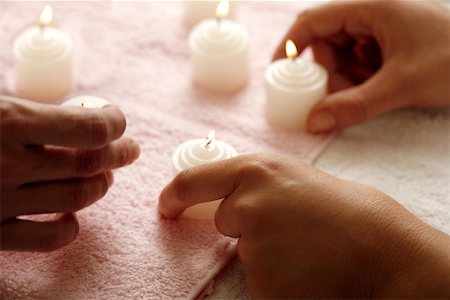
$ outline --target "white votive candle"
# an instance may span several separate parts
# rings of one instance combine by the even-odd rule
[[[227,159],[237,156],[236,150],[230,145],[222,141],[216,140],[214,137],[214,131],[211,131],[206,139],[196,139],[188,141],[178,146],[172,156],[172,162],[173,174],[175,175],[185,169],[192,167]],[[184,211],[183,215],[189,218],[198,219],[213,219],[221,200],[214,201],[197,204],[188,208]]]
[[[110,104],[110,102],[102,98],[94,96],[81,96],[73,98],[72,98],[66,101],[61,104],[63,106],[74,106],[88,108],[101,108]]]
[[[297,57],[297,50],[294,43],[289,40],[286,44],[286,51],[288,58],[275,61],[267,68],[265,74],[266,104],[266,112],[269,122],[275,126],[291,130],[305,130],[308,115],[312,108],[324,98],[327,92],[328,75],[326,70],[318,64]]]
[[[44,9],[39,19],[39,24],[28,28],[18,35],[14,42],[13,49],[16,76],[17,94],[23,98],[47,103],[54,102],[62,97],[71,89],[73,80],[72,69],[73,44],[69,36],[60,30],[54,27],[50,27],[52,20],[52,9],[48,4]]]
[[[212,19],[204,20],[194,27],[189,36],[189,44],[192,63],[192,68],[193,80],[201,87],[214,92],[230,92],[236,90],[244,85],[247,81],[249,72],[248,45],[249,36],[246,30],[235,21],[222,19],[227,15],[228,1],[221,1],[216,12],[217,19]]]
[[[188,27],[191,28],[198,23],[203,20],[213,17],[219,2],[218,0],[200,0],[202,1],[184,0],[185,12],[185,22]],[[227,17],[231,19],[235,18],[236,1],[231,1],[229,7],[229,12]]]

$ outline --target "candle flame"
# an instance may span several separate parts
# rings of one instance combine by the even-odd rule
[[[229,1],[225,0],[221,0],[218,5],[216,9],[216,17],[220,19],[227,17],[227,16],[229,12]]]
[[[216,131],[212,130],[208,133],[207,138],[212,140],[215,139],[215,132]]]
[[[285,47],[286,54],[288,58],[292,59],[297,57],[298,55],[297,47],[293,41],[289,39],[290,40],[287,40]]]
[[[44,8],[39,18],[39,25],[43,27],[49,26],[52,22],[53,14],[53,10],[51,6],[47,4]]]

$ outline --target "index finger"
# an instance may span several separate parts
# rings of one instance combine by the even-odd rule
[[[233,158],[217,162],[211,164],[203,165],[187,169],[178,174],[163,190],[160,195],[158,207],[159,212],[166,218],[175,218],[182,214],[186,208],[195,204],[225,198],[234,192],[240,184],[239,171],[242,164],[245,159],[244,155]]]
[[[308,45],[317,40],[325,39],[333,37],[342,32],[357,36],[362,35],[366,36],[372,34],[373,16],[373,11],[370,7],[371,1],[338,1],[308,10],[300,14],[295,22],[282,40],[274,54],[273,60],[281,59],[286,57],[285,50],[285,43],[290,38],[296,45],[300,54]]]
[[[105,146],[117,139],[123,134],[126,126],[126,119],[122,112],[115,106],[108,106],[101,108],[66,107],[62,106],[34,103],[29,101],[2,96],[0,99],[6,101],[9,105],[4,109],[9,111],[2,123],[2,127],[4,127],[18,138],[23,145],[51,145],[82,148],[100,148]]]

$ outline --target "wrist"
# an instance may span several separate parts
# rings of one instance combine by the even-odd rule
[[[403,244],[398,250],[394,258],[396,261],[395,271],[383,287],[379,296],[385,298],[450,298],[450,237],[446,234],[435,229],[417,220],[420,224],[414,232],[410,232],[410,236],[406,237]]]
[[[354,296],[360,298],[408,298],[412,297],[429,298],[450,298],[450,236],[424,223],[393,199],[382,193],[365,189],[365,195],[370,195],[369,201],[365,201],[361,213],[354,214],[355,227],[350,262],[351,277],[347,278],[348,290]]]

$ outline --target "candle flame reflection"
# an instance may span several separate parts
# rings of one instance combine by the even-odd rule
[[[292,40],[287,40],[286,42],[285,49],[287,57],[291,59],[296,58],[298,55],[297,47],[296,46]]]
[[[220,19],[227,17],[227,16],[229,12],[229,2],[226,0],[221,0],[218,5],[216,9],[216,16],[219,20]]]
[[[40,15],[39,20],[39,25],[43,27],[49,26],[52,22],[53,16],[53,10],[51,6],[47,4],[44,8]]]

